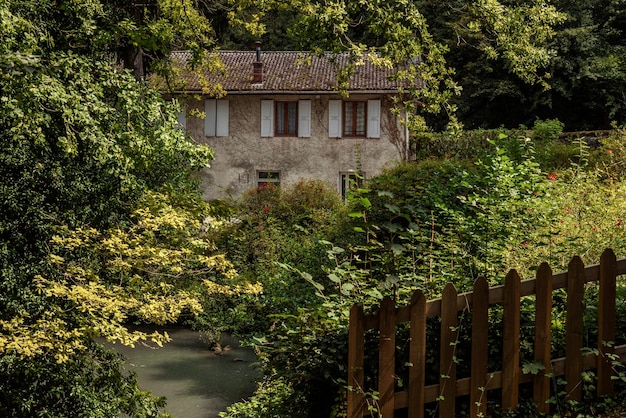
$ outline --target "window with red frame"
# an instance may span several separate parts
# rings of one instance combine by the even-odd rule
[[[349,137],[353,136],[366,137],[367,117],[367,101],[343,101],[343,136]]]
[[[296,136],[298,132],[298,101],[275,101],[275,136]]]

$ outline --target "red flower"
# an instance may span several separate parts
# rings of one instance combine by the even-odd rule
[[[613,153],[615,151],[611,149],[607,149],[608,154],[609,153]]]
[[[569,209],[565,209],[564,211],[566,214],[571,212],[570,211]]]
[[[269,205],[265,205],[263,209],[266,213],[270,211],[271,209]]]
[[[558,175],[556,173],[552,173],[547,176],[548,179],[553,180],[557,179]]]
[[[622,221],[620,220],[618,220],[616,226],[619,227],[622,225]]]

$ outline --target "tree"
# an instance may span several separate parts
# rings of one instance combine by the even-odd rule
[[[469,128],[496,128],[502,125],[514,128],[521,124],[532,126],[536,119],[558,119],[565,122],[568,130],[602,128],[609,128],[611,121],[624,122],[624,39],[622,35],[624,24],[624,11],[617,1],[596,2],[559,0],[552,3],[567,18],[554,27],[554,35],[548,45],[548,50],[552,56],[548,64],[541,69],[545,83],[529,83],[517,76],[505,62],[494,60],[482,50],[476,47],[477,40],[472,32],[468,31],[467,16],[467,7],[464,2],[424,2],[422,10],[430,22],[433,35],[438,41],[443,43],[451,50],[447,55],[449,65],[456,70],[455,79],[463,89],[463,94],[454,100],[458,107],[458,118]]]
[[[123,374],[119,358],[104,349],[93,339],[99,336],[129,344],[148,337],[125,329],[125,322],[130,318],[158,323],[175,320],[179,313],[194,313],[198,305],[188,283],[193,279],[199,293],[202,281],[189,273],[221,271],[229,277],[228,263],[214,253],[213,247],[201,234],[201,221],[207,212],[206,205],[199,200],[192,174],[212,160],[212,150],[192,142],[177,125],[176,104],[164,101],[158,93],[143,86],[129,73],[123,71],[96,46],[101,38],[86,44],[88,34],[101,34],[92,24],[107,16],[101,4],[79,2],[49,3],[1,2],[0,7],[0,168],[2,209],[0,219],[2,279],[0,285],[0,415],[13,417],[80,416],[111,417],[123,411],[134,416],[157,416],[160,402],[138,389],[133,377]],[[166,254],[172,264],[153,269],[159,254]],[[164,334],[153,336],[158,343],[167,338]],[[177,268],[187,273],[178,277]]]
[[[378,65],[402,67],[397,77],[408,86],[403,90],[405,100],[398,104],[398,110],[407,109],[412,117],[412,129],[417,130],[427,129],[427,125],[442,129],[447,121],[452,120],[456,109],[454,97],[461,92],[460,80],[455,73],[456,55],[450,53],[458,42],[464,46],[463,51],[470,54],[461,57],[472,60],[477,57],[495,67],[500,67],[524,83],[546,85],[547,76],[546,69],[554,54],[548,43],[554,34],[552,27],[563,20],[564,16],[546,1],[528,1],[514,2],[491,0],[472,2],[460,0],[441,2],[423,1],[357,2],[300,0],[292,3],[290,9],[281,1],[271,1],[260,4],[239,1],[233,15],[247,14],[249,22],[253,22],[256,36],[272,47],[293,48],[294,42],[290,39],[283,45],[274,39],[286,32],[294,37],[297,48],[302,50],[344,52],[349,51],[352,61],[341,73],[340,81],[344,81],[350,76],[365,54]],[[250,47],[250,38],[236,37],[238,26],[232,28],[222,22],[218,36],[231,41],[236,38],[234,46]],[[431,117],[441,113],[438,119]]]

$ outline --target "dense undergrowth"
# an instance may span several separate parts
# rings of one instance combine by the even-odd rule
[[[604,248],[613,248],[620,258],[626,251],[626,181],[626,131],[617,129],[599,141],[590,142],[583,137],[568,141],[558,141],[562,126],[556,121],[544,121],[530,129],[469,132],[457,139],[439,135],[425,136],[416,140],[418,162],[398,164],[360,186],[355,185],[347,202],[343,202],[331,187],[317,182],[304,181],[290,188],[263,187],[249,192],[241,201],[224,204],[221,219],[210,227],[218,247],[237,268],[240,283],[254,283],[263,289],[260,295],[245,293],[207,301],[196,325],[206,329],[235,331],[257,350],[264,376],[253,398],[231,406],[222,417],[342,416],[344,412],[348,311],[353,302],[373,306],[388,294],[399,303],[406,302],[414,290],[421,289],[430,298],[438,297],[446,282],[453,282],[459,291],[468,291],[476,277],[483,274],[491,284],[502,283],[508,270],[515,267],[523,278],[531,278],[540,262],[547,261],[554,271],[565,270],[572,255],[580,255],[585,263],[597,263]],[[611,409],[611,400],[597,400],[589,396],[580,404],[567,403],[557,392],[554,399],[554,414],[580,413],[592,415],[602,405]],[[555,302],[555,350],[561,350],[563,305]],[[502,330],[493,326],[494,351],[489,357],[500,357],[496,342]],[[531,408],[521,407],[520,413],[527,417]],[[593,388],[593,376],[589,375],[588,386]],[[489,410],[498,411],[496,403]]]

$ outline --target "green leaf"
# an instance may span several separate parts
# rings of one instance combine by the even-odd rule
[[[329,280],[330,280],[335,283],[339,283],[341,282],[340,278],[336,275],[332,273],[328,275]]]
[[[537,375],[541,370],[545,370],[545,366],[541,363],[537,361],[533,361],[531,362],[527,362],[522,365],[522,371],[524,374],[528,374]]]
[[[402,254],[405,250],[405,248],[403,245],[393,243],[395,244],[391,244],[391,249],[394,254],[395,255],[397,256]]]
[[[369,199],[365,197],[362,197],[358,200],[360,200],[360,202],[366,209],[370,209],[372,206],[372,205]]]

